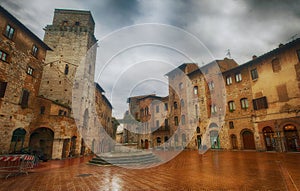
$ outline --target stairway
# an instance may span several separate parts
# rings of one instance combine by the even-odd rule
[[[161,161],[158,157],[151,152],[139,151],[141,152],[116,153],[113,152],[109,153],[105,153],[98,155],[91,160],[90,159],[89,164],[100,165],[107,165],[126,166],[139,166],[150,165],[150,166],[158,163]]]

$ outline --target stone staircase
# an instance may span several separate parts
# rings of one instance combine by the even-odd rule
[[[114,152],[108,153],[104,153],[100,154],[93,158],[89,162],[89,164],[98,165],[107,165],[126,166],[143,166],[148,165],[150,166],[158,163],[162,161],[155,155],[151,152],[139,151],[141,152],[115,153]]]

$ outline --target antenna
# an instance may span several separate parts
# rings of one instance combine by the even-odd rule
[[[230,59],[231,58],[231,54],[230,49],[227,49],[226,57],[227,55]]]

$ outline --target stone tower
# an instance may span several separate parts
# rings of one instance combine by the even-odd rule
[[[74,83],[74,78],[78,67],[83,60],[90,49],[97,41],[94,35],[95,24],[90,11],[55,9],[53,21],[52,25],[46,25],[45,31],[44,42],[54,51],[48,51],[45,60],[45,64],[41,86],[39,95],[71,108],[72,98],[72,90]],[[88,71],[89,76],[93,81],[94,75],[96,48],[93,48],[93,58],[89,62],[85,62],[85,67]]]

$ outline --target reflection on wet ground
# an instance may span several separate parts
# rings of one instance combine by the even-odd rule
[[[50,161],[42,164],[27,175],[22,175],[6,179],[0,178],[0,190],[101,190],[296,190],[300,189],[300,153],[286,153],[242,152],[225,152],[210,151],[203,155],[199,155],[197,151],[184,151],[172,160],[162,165],[153,168],[145,169],[129,169],[112,166],[98,166],[88,165],[87,162],[91,157],[78,158],[59,161]]]

